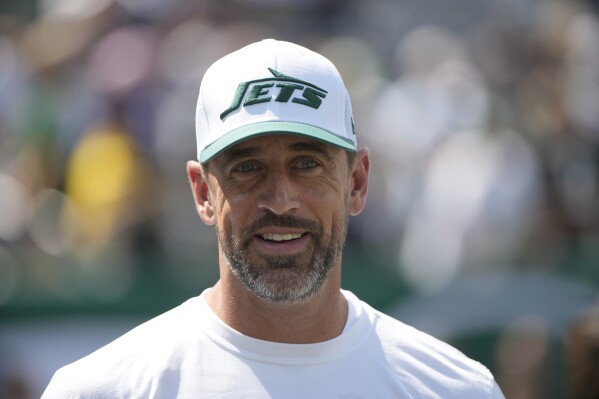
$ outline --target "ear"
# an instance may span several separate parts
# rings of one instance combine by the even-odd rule
[[[351,172],[350,188],[348,208],[350,215],[355,216],[362,212],[365,206],[368,188],[368,181],[370,166],[369,152],[367,148],[363,147],[358,150],[355,163]]]
[[[215,212],[211,200],[209,187],[203,167],[198,161],[188,161],[186,169],[192,192],[194,197],[196,208],[201,220],[208,225],[214,225],[216,222]]]

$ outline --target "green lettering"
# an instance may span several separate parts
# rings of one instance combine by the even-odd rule
[[[311,107],[315,109],[319,108],[322,102],[322,98],[326,98],[326,93],[321,92],[317,91],[310,87],[306,87],[303,93],[303,98],[293,98],[292,102],[305,105]]]
[[[285,84],[281,83],[276,86],[280,88],[280,91],[278,95],[275,100],[275,101],[280,102],[288,102],[291,97],[291,96],[296,89],[303,89],[304,87],[305,86],[294,84]]]
[[[248,96],[246,100],[243,105],[247,106],[271,101],[271,97],[260,97],[268,94],[269,90],[264,90],[273,86],[274,86],[274,83],[267,83],[265,84],[259,84],[253,85],[249,92]]]
[[[281,89],[274,100],[278,102],[289,102],[295,91],[303,89],[302,96],[293,98],[292,102],[318,109],[322,103],[322,99],[326,97],[327,91],[315,85],[281,73],[271,68],[268,68],[274,78],[266,78],[240,83],[237,88],[230,106],[220,114],[220,119],[223,120],[230,114],[238,109],[242,106],[248,106],[256,104],[268,102],[272,100],[272,96],[269,96],[269,90],[277,81],[277,87]],[[257,84],[260,82],[271,82],[269,83]]]
[[[238,109],[241,105],[242,100],[248,87],[251,82],[241,82],[238,86],[232,102],[229,108],[220,114],[220,119],[222,120],[229,114],[234,111]]]

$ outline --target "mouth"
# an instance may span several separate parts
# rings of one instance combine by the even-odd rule
[[[267,233],[265,234],[260,234],[259,237],[266,241],[273,242],[286,242],[295,240],[299,239],[304,235],[299,233],[285,234]]]
[[[256,248],[262,253],[270,255],[290,255],[305,251],[311,241],[310,238],[311,234],[307,232],[263,232],[255,235],[254,243],[258,246]]]

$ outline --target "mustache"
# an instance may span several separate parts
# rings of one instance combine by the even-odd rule
[[[319,223],[311,220],[291,215],[278,215],[269,212],[262,217],[251,224],[244,232],[244,236],[247,237],[255,235],[258,230],[268,227],[284,227],[301,229],[321,234],[323,229]]]

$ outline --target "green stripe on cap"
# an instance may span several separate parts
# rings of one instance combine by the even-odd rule
[[[200,163],[205,163],[226,149],[244,140],[254,137],[271,134],[294,134],[315,139],[349,151],[357,151],[353,141],[339,136],[321,128],[314,126],[300,123],[275,121],[269,122],[260,122],[240,127],[225,134],[202,150],[200,156]]]

